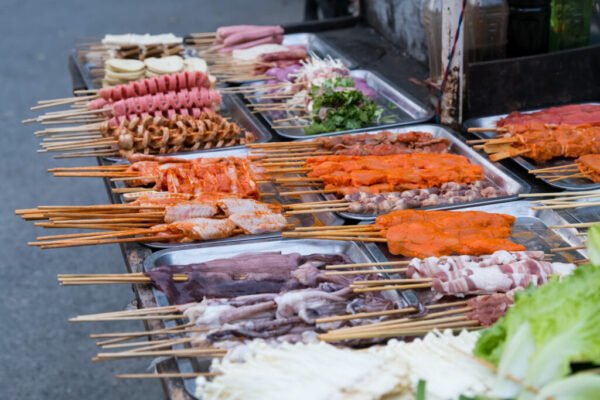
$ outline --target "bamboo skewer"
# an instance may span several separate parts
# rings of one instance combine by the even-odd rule
[[[132,351],[113,353],[98,353],[94,360],[95,361],[101,361],[117,359],[140,357],[185,357],[189,358],[202,357],[223,357],[227,352],[226,350],[218,349],[202,349],[190,348],[192,349],[174,350],[166,350],[140,351]]]
[[[169,379],[176,378],[187,379],[191,379],[201,377],[211,377],[218,376],[220,373],[208,372],[198,373],[194,372],[192,373],[144,373],[118,374],[114,375],[115,378],[120,379]]]
[[[371,269],[355,270],[345,271],[346,270],[339,271],[327,271],[323,274],[326,276],[333,276],[356,275],[365,275],[383,273],[402,273],[406,272],[408,268],[390,268],[386,269]]]
[[[417,309],[410,307],[408,308],[398,309],[361,313],[327,317],[321,318],[316,320],[316,324],[333,322],[357,319],[361,319],[399,314],[417,312]],[[465,301],[457,301],[455,302],[443,303],[431,305],[424,307],[428,310],[433,310],[443,308],[448,308],[458,306],[463,306],[468,303]]]
[[[349,269],[350,268],[371,267],[380,266],[391,266],[406,265],[410,264],[410,261],[388,261],[386,262],[373,262],[361,263],[349,264],[329,265],[325,266],[326,270]]]

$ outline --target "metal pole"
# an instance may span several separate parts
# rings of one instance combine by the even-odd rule
[[[446,125],[457,126],[462,123],[462,109],[464,88],[463,75],[463,54],[464,22],[461,26],[460,30],[458,30],[459,21],[461,13],[463,0],[444,0],[442,12],[442,61],[443,71],[448,71],[441,106],[441,122]],[[449,60],[453,47],[455,48],[453,56],[451,61]],[[455,46],[455,35],[458,31],[458,39]],[[447,67],[450,61],[450,68]]]

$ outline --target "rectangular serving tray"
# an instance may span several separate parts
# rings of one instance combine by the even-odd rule
[[[162,250],[151,255],[144,262],[144,270],[148,271],[155,267],[163,265],[180,265],[203,262],[213,259],[231,257],[246,253],[268,252],[279,251],[283,253],[291,253],[295,252],[305,255],[314,253],[335,254],[346,254],[354,263],[373,262],[362,243],[324,240],[298,239],[269,239],[261,241],[249,241],[226,245],[211,243],[186,248]],[[207,372],[210,365],[211,359],[200,359],[178,358],[176,360],[180,372],[184,373],[199,372]],[[155,300],[158,306],[168,306],[169,302],[164,294],[153,288]],[[196,386],[195,379],[183,379],[186,389],[195,399]],[[178,323],[175,321],[165,321],[165,327],[173,327]],[[397,296],[397,292],[389,291],[385,293],[390,296]],[[176,345],[172,349],[183,349],[184,345]]]
[[[419,132],[431,133],[435,137],[444,138],[448,139],[451,143],[450,153],[464,156],[470,160],[473,164],[481,165],[484,172],[485,180],[491,183],[497,188],[502,189],[511,194],[507,196],[481,199],[465,203],[440,205],[422,208],[423,209],[436,209],[440,210],[461,208],[516,200],[519,194],[529,193],[531,189],[530,185],[499,164],[494,163],[473,149],[461,140],[455,132],[441,125],[427,124],[422,125],[415,125],[408,127],[402,127],[387,129],[387,131],[394,133]],[[338,212],[338,215],[348,220],[371,221],[376,218],[376,214],[363,214],[344,212]],[[320,196],[325,200],[332,200],[338,198],[333,194],[324,194]],[[382,130],[379,129],[362,132],[369,134],[376,134]]]
[[[376,102],[384,111],[381,119],[385,120],[371,126],[359,129],[346,130],[310,135],[305,134],[303,128],[271,128],[275,126],[295,126],[298,122],[292,121],[282,122],[278,125],[274,125],[273,120],[287,118],[294,115],[293,113],[279,112],[263,112],[259,113],[269,127],[280,136],[291,139],[304,139],[336,134],[353,133],[362,132],[368,129],[384,129],[404,125],[421,123],[430,120],[433,116],[433,111],[429,109],[412,96],[400,89],[377,73],[369,70],[352,70],[349,75],[365,80],[369,86],[375,90],[378,96]],[[252,98],[247,100],[254,104],[260,103],[260,99]],[[252,86],[251,82],[242,86]],[[253,84],[261,84],[265,81],[261,81]]]
[[[333,213],[320,213],[317,215],[305,214],[292,217],[288,217],[289,223],[293,223],[297,226],[305,227],[319,225],[341,225],[345,222]],[[248,149],[244,147],[236,149],[218,149],[210,151],[205,151],[200,154],[184,153],[173,157],[177,158],[186,159],[206,158],[237,157],[245,157],[249,155]],[[207,241],[202,243],[233,243],[243,241],[258,239],[264,239],[282,236],[278,232],[255,235],[238,235],[227,238]],[[273,199],[278,203],[285,204],[291,202],[289,198],[278,196],[275,185],[270,183],[262,183],[260,185],[262,193],[275,193],[275,196],[269,196],[264,202],[268,202]],[[191,244],[151,242],[142,244],[154,249],[161,249],[188,246]],[[308,194],[300,196],[303,202],[309,202],[320,201],[319,194]],[[110,182],[111,188],[121,187],[125,187],[121,182]],[[123,197],[119,196],[122,203]]]
[[[600,183],[593,183],[589,180],[584,178],[570,178],[559,181],[552,182],[545,179],[537,178],[549,185],[560,189],[569,190],[591,190],[600,188]],[[518,156],[511,159],[528,172],[535,169],[552,167],[562,165],[573,164],[574,160],[562,158],[560,159],[553,159],[541,164],[536,164],[522,156]],[[498,120],[507,116],[508,114],[497,115],[471,119],[464,122],[463,127],[465,131],[469,128],[495,127]],[[496,134],[490,131],[488,132],[478,132],[472,133],[476,136],[483,139],[495,138]],[[530,113],[540,111],[540,109],[524,111],[524,113]],[[584,103],[598,105],[599,103]]]

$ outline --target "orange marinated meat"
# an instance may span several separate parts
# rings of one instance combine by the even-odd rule
[[[389,251],[393,254],[411,257],[422,257],[458,254],[469,254],[474,255],[489,254],[499,250],[515,251],[524,250],[524,246],[516,244],[510,241],[511,227],[515,220],[514,216],[473,211],[466,212],[450,211],[428,211],[400,210],[378,217],[375,225],[380,228],[386,237]]]
[[[577,158],[584,155],[600,153],[600,126],[593,126],[588,124],[580,125],[550,125],[539,123],[529,123],[525,125],[507,125],[508,133],[514,140],[510,146],[518,151],[524,151],[523,156],[533,160],[537,163],[542,163],[557,157]]]
[[[576,161],[576,163],[581,173],[591,180],[595,183],[600,183],[600,154],[590,154],[579,157]]]
[[[483,179],[483,171],[481,166],[472,164],[463,156],[451,154],[410,153],[381,156],[327,156],[311,157],[307,159],[306,165],[310,170],[306,176],[322,179],[326,189],[337,190],[341,193],[353,192],[352,187],[362,187],[369,193],[378,193],[382,191],[397,191],[438,186],[448,182],[469,183]]]

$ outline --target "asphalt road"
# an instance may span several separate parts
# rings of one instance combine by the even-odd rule
[[[120,251],[117,245],[40,251],[25,244],[44,232],[15,217],[14,209],[46,204],[98,204],[108,201],[100,181],[53,178],[45,171],[50,167],[91,164],[92,160],[67,161],[36,153],[37,140],[32,134],[34,126],[20,124],[21,120],[32,116],[29,108],[36,100],[70,96],[70,82],[67,69],[67,57],[76,39],[82,37],[100,37],[106,33],[155,33],[172,32],[176,34],[213,30],[220,25],[238,23],[281,23],[299,21],[302,17],[302,0],[244,0],[197,1],[183,0],[87,1],[63,0],[53,1],[1,0],[0,5],[0,163],[0,177],[4,183],[0,195],[0,392],[1,399],[158,399],[164,395],[159,381],[119,381],[111,377],[114,373],[144,372],[150,361],[122,361],[95,363],[89,361],[97,349],[87,335],[94,332],[141,329],[141,324],[68,324],[67,319],[75,315],[123,309],[134,296],[128,286],[61,288],[56,283],[56,273],[108,273],[125,271]]]

